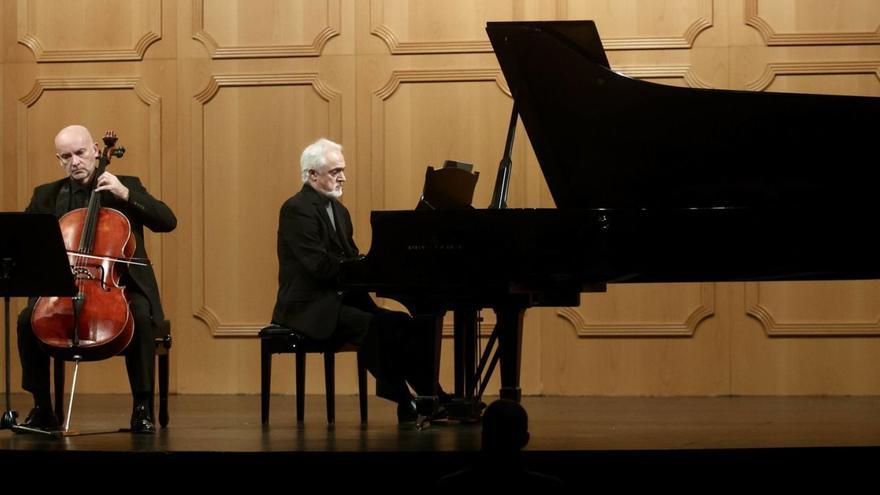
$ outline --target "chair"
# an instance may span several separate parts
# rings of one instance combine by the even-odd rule
[[[154,337],[155,349],[155,354],[158,359],[159,403],[159,423],[162,427],[166,427],[169,421],[168,404],[169,360],[169,355],[172,342],[170,320],[164,320],[160,326],[156,329]],[[55,413],[61,423],[64,417],[65,361],[54,358],[54,377]],[[154,411],[154,401],[151,397],[150,408]]]
[[[295,368],[297,421],[302,423],[304,414],[306,355],[310,353],[320,353],[324,355],[324,362],[327,414],[327,421],[332,425],[335,421],[335,352],[355,352],[359,350],[353,345],[345,345],[339,349],[326,342],[313,340],[290,328],[272,324],[261,329],[259,335],[261,342],[261,414],[262,424],[268,424],[270,395],[271,367],[272,354],[281,353],[295,353]],[[367,406],[366,373],[360,352],[357,357],[359,401],[361,423],[367,422]]]

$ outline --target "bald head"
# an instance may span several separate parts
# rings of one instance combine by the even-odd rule
[[[98,144],[93,141],[91,133],[82,125],[72,125],[64,128],[56,135],[55,140],[56,155],[61,165],[65,170],[70,178],[84,185],[91,180],[96,167],[96,159],[98,155]]]
[[[59,131],[55,138],[55,145],[57,149],[60,144],[75,140],[78,141],[84,141],[89,144],[93,143],[92,137],[88,129],[81,125],[71,125],[66,127],[65,127]]]

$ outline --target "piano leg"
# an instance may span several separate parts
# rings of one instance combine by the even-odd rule
[[[461,306],[455,308],[454,317],[455,377],[455,396],[467,399],[474,399],[477,379],[476,372],[476,354],[478,334],[477,332],[478,310],[471,306]]]
[[[449,402],[445,404],[448,419],[462,421],[478,421],[482,413],[483,405],[475,395],[479,378],[476,373],[476,365],[478,308],[472,305],[457,305],[454,309],[454,364],[455,386],[454,398]],[[438,383],[439,374],[443,316],[443,312],[430,307],[419,307],[425,313],[410,308],[411,313],[425,314],[424,318],[428,318],[428,314],[435,318],[434,323],[436,329],[435,382]]]
[[[497,315],[498,332],[501,372],[501,379],[500,398],[520,402],[521,398],[520,379],[522,336],[523,319],[526,307],[518,305],[508,305],[494,308]]]

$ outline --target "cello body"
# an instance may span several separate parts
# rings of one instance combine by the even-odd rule
[[[99,193],[93,192],[88,207],[70,211],[60,218],[59,223],[79,294],[74,297],[40,297],[34,306],[31,321],[34,334],[47,352],[54,357],[66,360],[96,361],[114,356],[122,352],[132,340],[134,325],[124,287],[120,286],[121,266],[115,260],[131,258],[137,244],[131,233],[130,222],[122,213],[114,209],[100,207]],[[97,178],[106,166],[102,158],[102,165],[95,174]],[[75,253],[89,255],[84,257]]]

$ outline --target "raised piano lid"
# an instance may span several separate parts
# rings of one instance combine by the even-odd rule
[[[753,207],[823,208],[858,207],[858,211],[877,219],[880,180],[877,157],[880,98],[679,88],[631,79],[611,71],[593,21],[553,21],[549,22],[492,22],[486,29],[554,199],[558,208]]]

